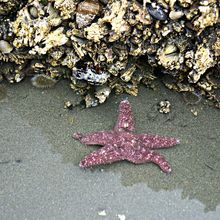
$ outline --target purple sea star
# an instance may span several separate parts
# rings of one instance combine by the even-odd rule
[[[81,143],[89,145],[103,145],[103,147],[91,153],[84,158],[80,163],[80,167],[88,167],[96,165],[105,164],[114,162],[122,160],[126,160],[136,164],[139,164],[147,162],[152,162],[156,164],[165,172],[171,172],[171,168],[169,164],[163,156],[153,151],[152,149],[167,148],[180,143],[178,139],[170,137],[166,137],[157,135],[149,134],[134,134],[135,125],[131,107],[129,101],[125,100],[120,103],[119,109],[119,113],[117,122],[113,130],[93,132],[88,134],[74,133],[73,138],[80,141]]]

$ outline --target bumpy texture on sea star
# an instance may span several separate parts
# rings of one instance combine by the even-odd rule
[[[84,158],[80,163],[80,167],[90,167],[96,165],[112,163],[118,161],[122,160],[126,160],[136,164],[141,164],[147,162],[152,162],[156,164],[160,167],[162,171],[167,172],[171,172],[171,167],[168,163],[163,156],[153,151],[152,149],[167,148],[180,143],[179,139],[150,134],[134,134],[135,125],[133,116],[131,106],[128,100],[125,100],[120,103],[119,109],[119,113],[117,122],[113,130],[93,132],[88,134],[74,133],[73,138],[80,141],[81,143],[89,145],[103,145],[103,147],[91,153]]]

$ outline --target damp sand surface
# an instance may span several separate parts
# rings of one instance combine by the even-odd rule
[[[75,108],[71,111],[63,108],[65,101],[78,102],[79,98],[69,87],[68,82],[62,81],[50,89],[37,89],[32,86],[29,80],[14,85],[5,84],[0,104],[0,128],[1,132],[0,145],[0,220],[39,219],[45,220],[52,219],[97,220],[101,219],[108,220],[119,219],[118,215],[125,216],[126,220],[169,219],[205,219],[218,220],[220,215],[220,137],[219,133],[220,127],[219,115],[220,111],[211,107],[203,100],[196,105],[186,105],[183,97],[179,94],[168,90],[159,83],[156,91],[141,87],[138,97],[132,97],[127,95],[111,96],[106,103],[98,107],[90,109]],[[128,98],[132,106],[136,122],[136,133],[146,132],[177,137],[181,140],[181,144],[169,149],[157,150],[165,156],[172,166],[172,173],[168,175],[161,172],[157,166],[151,163],[136,165],[124,161],[108,165],[95,167],[91,169],[82,169],[78,167],[79,161],[88,153],[98,148],[98,146],[85,146],[76,141],[71,137],[74,132],[90,132],[96,130],[112,129],[116,120],[118,105],[124,98]],[[170,114],[160,114],[157,109],[157,104],[164,100],[169,100],[172,107]]]

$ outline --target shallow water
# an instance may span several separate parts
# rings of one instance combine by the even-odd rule
[[[106,210],[107,216],[103,219],[117,219],[116,214],[125,214],[128,219],[175,219],[178,215],[178,219],[217,219],[220,214],[220,149],[218,145],[220,141],[219,131],[220,127],[219,116],[219,110],[209,107],[204,100],[196,106],[186,106],[181,95],[168,90],[159,84],[156,91],[141,87],[138,98],[124,95],[111,97],[107,103],[92,109],[85,109],[75,108],[70,111],[63,108],[65,101],[69,100],[75,104],[79,98],[73,92],[65,81],[59,83],[50,89],[42,90],[33,88],[28,80],[15,85],[4,85],[7,90],[7,96],[1,101],[0,114],[0,128],[2,136],[0,140],[0,175],[2,180],[0,184],[1,193],[0,206],[0,219],[40,219],[99,219],[98,210]],[[78,167],[79,160],[97,147],[84,146],[70,137],[75,132],[88,132],[96,130],[111,129],[116,121],[118,105],[126,96],[132,104],[136,122],[136,133],[146,132],[177,137],[181,140],[181,144],[169,149],[159,150],[172,165],[172,173],[168,175],[161,172],[155,164],[149,163],[137,165],[126,162],[120,162],[85,170]],[[162,100],[170,100],[173,110],[168,115],[157,113],[157,103]],[[191,109],[198,112],[197,118],[192,114]]]

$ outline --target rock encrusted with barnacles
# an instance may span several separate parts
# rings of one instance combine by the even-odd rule
[[[173,79],[173,83],[165,83],[167,87],[181,92],[183,87],[189,91],[193,90],[206,96],[214,101],[218,108],[220,105],[215,92],[219,88],[220,44],[220,31],[219,0],[203,0],[199,1],[183,0],[143,0],[112,0],[108,1],[102,0],[31,0],[25,1],[15,0],[11,1],[5,0],[0,0],[0,63],[1,67],[0,74],[11,83],[20,82],[25,76],[42,75],[57,81],[63,78],[68,78],[72,89],[84,97],[87,107],[94,106],[105,101],[113,90],[118,94],[125,92],[132,95],[138,95],[138,87],[140,83],[148,85],[156,78],[153,72],[155,67],[163,75],[168,75]]]

